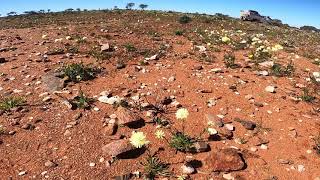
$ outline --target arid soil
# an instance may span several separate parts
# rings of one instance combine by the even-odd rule
[[[316,139],[320,136],[319,105],[319,84],[317,74],[320,70],[316,59],[320,54],[319,46],[320,34],[302,31],[286,27],[275,27],[227,18],[203,17],[199,15],[190,15],[191,22],[184,24],[179,23],[179,18],[182,14],[158,12],[124,12],[119,13],[111,12],[59,16],[64,23],[45,23],[30,27],[14,28],[11,24],[25,23],[32,18],[15,17],[11,19],[0,19],[4,23],[0,35],[0,58],[6,58],[0,65],[0,89],[1,101],[7,97],[22,97],[26,103],[7,110],[1,110],[0,121],[0,179],[110,179],[114,177],[140,171],[141,177],[132,177],[132,179],[142,179],[145,172],[143,164],[149,154],[161,150],[157,155],[162,162],[168,163],[169,177],[157,176],[156,179],[282,179],[311,180],[320,179],[320,150],[316,148]],[[194,153],[177,151],[168,145],[166,139],[170,140],[173,130],[183,131],[195,139],[208,125],[208,121],[221,121],[224,127],[216,127],[218,138],[210,138],[208,132],[203,133],[201,140],[206,142],[211,148],[205,152]],[[144,123],[134,127],[119,125],[114,134],[109,132],[108,121],[114,117],[119,105],[112,105],[98,100],[102,91],[108,91],[108,97],[118,97],[129,103],[128,110],[143,119]],[[143,132],[149,142],[142,151],[131,153],[129,157],[112,158],[102,147],[120,139],[129,139],[133,130]],[[51,75],[59,69],[69,64],[82,63],[99,69],[94,78],[86,81],[73,82]],[[241,156],[240,162],[246,165],[235,170],[228,170],[232,165],[221,165],[226,169],[212,173],[212,161],[222,164],[227,163],[222,160],[211,160],[207,164],[209,154],[232,148]],[[88,109],[70,108],[67,102],[78,96],[80,91],[95,100]],[[272,47],[281,43],[281,48],[270,52],[271,57],[263,57],[262,61],[256,62],[249,54],[261,46]],[[168,127],[160,127],[153,122],[152,109],[138,108],[147,103],[163,110],[156,115],[170,122]],[[292,62],[294,68],[290,73],[279,76],[275,75],[271,68],[262,62],[276,62],[285,67]],[[197,161],[198,165],[193,167],[196,171],[191,174],[183,172],[181,166],[191,159]],[[183,121],[176,119],[176,111],[182,107],[189,111],[189,117]],[[226,66],[225,59],[226,54],[234,55],[236,67],[232,68]],[[248,131],[238,119],[254,123],[255,127]],[[155,132],[160,129],[165,133],[165,139],[156,139]],[[56,17],[43,16],[39,22]],[[101,46],[109,44],[109,48],[101,51]],[[234,47],[244,40],[241,48]],[[275,88],[274,92],[267,91],[268,87]],[[169,103],[163,103],[164,98],[170,99]],[[226,139],[223,134],[233,134]],[[312,101],[307,101],[306,96],[312,97]],[[303,93],[306,88],[311,94]],[[226,36],[230,40],[222,40]],[[79,16],[78,20],[73,16]]]

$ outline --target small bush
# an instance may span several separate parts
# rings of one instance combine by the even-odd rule
[[[11,110],[10,109],[24,105],[25,101],[23,98],[19,97],[9,97],[2,99],[0,102],[0,110],[7,111]]]
[[[146,162],[145,163],[141,163],[144,167],[144,174],[147,179],[154,179],[158,176],[169,176],[170,174],[168,171],[168,165],[162,162],[161,161],[158,157],[152,156],[150,155],[146,158]]]
[[[99,71],[95,68],[93,68],[89,66],[86,66],[81,63],[75,63],[66,66],[62,68],[62,71],[65,77],[68,77],[68,80],[75,82],[85,81],[90,80],[95,78],[96,74]]]
[[[170,146],[171,147],[177,150],[178,151],[185,152],[191,149],[191,148],[193,144],[192,139],[183,133],[179,132],[178,132],[174,134],[173,133],[171,140],[169,144]]]
[[[271,68],[271,74],[278,77],[290,76],[293,75],[293,74],[295,70],[293,65],[292,62],[289,64],[285,67],[284,67],[281,65],[277,63],[274,64]]]
[[[181,30],[177,30],[176,32],[175,30],[175,35],[182,36],[184,32]]]
[[[91,98],[86,97],[83,92],[83,91],[80,90],[79,95],[74,98],[71,102],[72,105],[78,107],[76,108],[85,109],[90,109],[91,105],[91,104],[93,101],[93,99]]]
[[[137,50],[134,45],[130,44],[125,44],[124,46],[128,52],[135,52]]]
[[[185,24],[186,24],[192,21],[191,17],[184,15],[185,16],[181,16],[178,21],[180,22],[178,23]]]
[[[224,63],[227,68],[231,68],[233,69],[237,67],[237,64],[235,64],[235,55],[230,53],[229,54],[225,54],[224,57]]]

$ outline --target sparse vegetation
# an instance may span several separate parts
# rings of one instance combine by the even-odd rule
[[[90,109],[91,105],[91,104],[94,100],[93,99],[86,96],[85,95],[83,92],[83,91],[80,90],[79,93],[79,95],[74,98],[71,102],[72,105],[78,107],[76,108],[85,109]]]
[[[13,108],[21,106],[25,104],[25,100],[21,97],[18,97],[13,96],[9,97],[1,98],[0,103],[0,110],[7,111],[8,111]]]
[[[294,71],[295,71],[294,66],[292,62],[291,62],[285,67],[284,67],[280,64],[276,63],[270,68],[271,72],[270,74],[278,77],[291,76],[293,75]]]
[[[185,16],[181,16],[179,19],[179,23],[184,24],[186,24],[192,21],[191,17],[184,15]]]
[[[238,67],[236,63],[235,65],[235,55],[231,53],[227,53],[229,54],[225,54],[224,57],[224,63],[227,68],[231,68],[233,69]]]
[[[98,73],[98,69],[92,67],[81,63],[72,63],[74,64],[67,65],[62,68],[62,71],[65,77],[69,78],[67,79],[73,82],[77,82],[91,80],[95,78],[97,73]]]
[[[299,97],[303,100],[301,101],[309,102],[313,102],[311,101],[315,100],[315,97],[311,95],[309,89],[305,88],[303,88],[303,94]]]
[[[184,32],[181,30],[177,30],[176,32],[175,30],[175,35],[182,36]]]
[[[313,148],[319,156],[320,154],[320,135],[317,136],[313,138],[314,142],[314,144]]]
[[[124,45],[124,46],[128,52],[135,52],[137,50],[135,46],[129,43],[127,44]]]
[[[154,155],[153,156],[149,155],[148,156],[147,158],[146,158],[144,163],[140,163],[144,166],[144,172],[145,178],[153,180],[157,177],[160,176],[169,176],[170,174],[168,170],[168,165],[162,162],[159,158]]]
[[[191,149],[191,148],[193,144],[192,139],[185,134],[181,132],[176,132],[178,133],[173,134],[169,144],[170,146],[171,147],[177,150],[178,151],[185,152]]]

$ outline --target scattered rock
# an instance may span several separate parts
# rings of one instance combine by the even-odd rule
[[[268,86],[265,88],[265,92],[266,91],[270,93],[275,93],[276,91],[275,90],[275,86]]]
[[[107,136],[111,136],[115,134],[117,129],[117,124],[113,123],[108,123],[108,124],[105,128],[104,126],[103,133]]]
[[[110,97],[110,98],[107,96],[101,96],[98,98],[98,102],[99,100],[100,102],[112,105],[120,102],[121,101],[120,97],[116,96]]]
[[[254,130],[256,126],[256,123],[255,123],[251,121],[242,120],[238,118],[235,118],[235,121],[241,123],[241,124],[245,129],[250,130]]]
[[[103,153],[107,154],[113,157],[115,157],[121,154],[134,149],[134,147],[130,144],[129,140],[123,139],[122,139],[110,143],[102,147],[102,149]]]
[[[44,89],[50,92],[59,91],[61,91],[65,86],[65,80],[58,77],[56,77],[54,73],[50,73],[48,74],[43,76],[42,79],[43,83],[42,84]]]
[[[285,159],[278,159],[278,163],[281,164],[293,164],[293,162],[289,160]]]
[[[107,44],[102,44],[101,47],[101,51],[111,51],[112,49],[110,45],[108,44],[110,43],[105,43]]]
[[[125,108],[120,106],[115,113],[118,119],[118,124],[121,125],[125,125],[133,123],[141,120],[141,118],[136,114]]]
[[[195,170],[193,167],[185,165],[182,165],[181,167],[183,175],[184,174],[192,174],[196,171]]]
[[[225,124],[225,128],[230,131],[233,131],[234,130],[234,126],[231,124]]]
[[[23,124],[25,125],[21,126],[22,129],[29,130],[33,130],[35,128],[32,124],[26,123],[28,124]]]
[[[298,172],[302,172],[306,170],[305,169],[304,165],[298,165],[297,170],[298,168]]]
[[[44,167],[47,167],[52,168],[57,166],[57,164],[52,161],[48,160],[49,161],[46,161],[44,165],[46,166]]]
[[[27,174],[27,172],[26,171],[22,171],[17,174],[20,176],[22,176]]]
[[[245,167],[245,164],[243,160],[239,154],[237,150],[230,148],[228,149],[224,149],[210,152],[208,156],[205,158],[204,163],[205,167],[211,171],[216,172],[225,172],[241,170]]]
[[[155,55],[154,55],[149,58],[146,58],[144,59],[148,61],[153,60],[158,60],[159,59],[159,55],[157,54]]]
[[[192,149],[191,147],[192,151],[199,152],[197,153],[204,152],[205,152],[209,150],[210,149],[209,145],[205,142],[199,141],[200,142],[195,142],[192,147]]]

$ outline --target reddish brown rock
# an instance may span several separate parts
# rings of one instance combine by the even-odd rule
[[[217,151],[213,151],[205,158],[204,163],[205,168],[213,172],[225,172],[241,170],[244,168],[245,164],[243,160],[239,154],[237,150],[229,148],[230,149],[224,149]]]
[[[122,139],[110,143],[102,147],[102,152],[106,154],[114,157],[126,152],[134,149],[134,147],[130,144],[129,140],[123,139]]]
[[[119,107],[115,113],[118,119],[118,124],[120,125],[124,125],[131,124],[137,121],[141,120],[141,118],[133,112],[132,112],[129,110],[125,108],[121,107]]]

